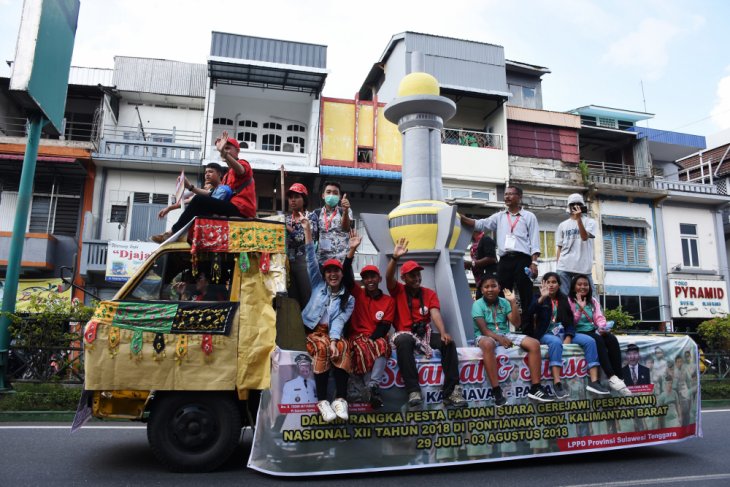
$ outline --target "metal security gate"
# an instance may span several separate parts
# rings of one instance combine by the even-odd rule
[[[166,195],[143,193],[134,193],[134,201],[132,206],[131,225],[129,236],[129,240],[148,241],[150,236],[162,233],[166,230],[166,219],[158,219],[158,213],[167,206],[168,196]]]

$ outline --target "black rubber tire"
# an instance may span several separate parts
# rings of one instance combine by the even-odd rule
[[[170,470],[180,472],[207,472],[216,469],[229,458],[239,443],[242,427],[241,418],[237,402],[232,394],[197,392],[199,393],[164,393],[154,399],[151,409],[147,429],[148,440],[156,457]]]

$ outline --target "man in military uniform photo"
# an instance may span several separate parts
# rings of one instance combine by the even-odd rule
[[[285,383],[282,394],[281,404],[296,404],[317,403],[315,383],[312,377],[312,359],[306,354],[298,354],[295,359],[299,374],[297,377]]]

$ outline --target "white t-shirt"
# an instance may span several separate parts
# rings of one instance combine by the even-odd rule
[[[564,221],[559,225],[556,234],[556,244],[561,250],[559,260],[557,266],[557,270],[566,272],[590,275],[592,269],[594,254],[594,241],[596,228],[596,224],[595,220],[586,216],[582,216],[582,222],[589,238],[585,242],[581,239],[577,221],[571,218]]]

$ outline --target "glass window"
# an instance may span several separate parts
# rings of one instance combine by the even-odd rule
[[[128,300],[152,301],[156,300],[171,301],[183,301],[187,300],[204,301],[225,301],[229,299],[235,264],[235,255],[224,253],[203,253],[198,256],[195,273],[193,272],[190,251],[185,252],[167,252],[158,257],[127,297]]]
[[[659,321],[660,319],[659,298],[654,296],[642,296],[640,299],[641,304],[642,316],[642,320],[647,321]]]
[[[604,308],[607,309],[617,309],[620,304],[620,296],[606,295],[605,297]]]
[[[621,296],[621,305],[623,310],[629,313],[636,319],[641,319],[640,298],[639,296]]]
[[[687,267],[700,267],[699,258],[697,232],[697,226],[694,224],[684,224],[680,223],[681,243],[683,259],[683,265]]]
[[[556,256],[555,231],[540,231],[540,246],[541,258],[555,258]]]
[[[280,135],[270,134],[265,134],[262,139],[262,145],[261,149],[269,151],[281,151],[281,139],[282,139]]]

